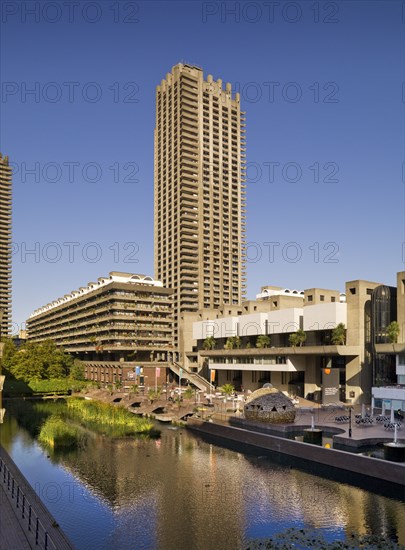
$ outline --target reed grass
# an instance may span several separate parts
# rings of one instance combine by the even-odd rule
[[[63,448],[75,448],[78,444],[80,436],[79,429],[69,425],[60,417],[52,414],[44,423],[41,427],[38,439],[39,442],[55,450]]]
[[[128,435],[136,433],[150,433],[154,427],[153,423],[143,418],[136,417],[123,406],[106,403],[94,400],[91,401],[78,398],[74,398],[67,401],[68,412],[69,416],[77,419],[84,423],[93,427],[108,427],[119,428],[120,435]]]

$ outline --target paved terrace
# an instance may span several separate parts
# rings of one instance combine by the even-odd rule
[[[284,435],[289,432],[307,428],[311,428],[313,418],[315,427],[331,433],[335,434],[334,441],[348,447],[358,447],[394,441],[394,432],[385,430],[383,423],[376,423],[375,418],[381,411],[374,409],[374,422],[370,424],[356,424],[356,415],[362,414],[362,406],[353,406],[351,423],[352,433],[349,438],[349,423],[338,423],[335,418],[341,416],[349,416],[348,408],[342,404],[327,406],[323,406],[301,398],[298,399],[296,419],[294,423],[278,425],[274,424],[269,425],[259,422],[245,421],[243,414],[243,402],[239,402],[240,411],[234,411],[234,403],[231,399],[225,403],[224,398],[213,398],[214,407],[210,411],[208,407],[200,413],[202,419],[212,418],[215,422],[231,424],[235,422],[243,424],[265,432],[270,431],[275,435]],[[397,433],[397,441],[405,444],[405,420]],[[371,410],[368,406],[365,411],[371,415]],[[385,415],[390,417],[389,413]]]
[[[378,423],[359,425],[355,423],[355,414],[361,414],[361,407],[355,407],[352,413],[352,434],[349,438],[349,424],[340,424],[335,421],[336,416],[348,416],[345,406],[323,407],[300,399],[297,408],[296,422],[282,425],[268,424],[246,420],[241,412],[235,411],[235,402],[214,398],[214,407],[206,407],[195,416],[190,417],[187,421],[187,428],[210,437],[214,437],[223,442],[227,441],[237,445],[245,445],[282,456],[288,456],[290,461],[300,467],[296,461],[303,467],[314,473],[328,477],[336,475],[336,479],[356,483],[366,484],[387,492],[390,496],[395,492],[401,499],[405,499],[405,463],[391,462],[378,458],[363,455],[362,451],[367,447],[386,442],[392,442],[395,433],[386,431],[383,425]],[[327,435],[333,434],[333,448],[304,443],[285,436],[289,433],[311,428],[313,417],[314,427],[323,430]],[[398,431],[397,439],[398,443],[405,443],[405,426]],[[243,402],[239,406],[243,410]]]

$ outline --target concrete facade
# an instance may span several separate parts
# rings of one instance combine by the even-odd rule
[[[10,334],[11,324],[11,251],[12,229],[12,170],[7,156],[3,157],[0,152],[0,306],[3,310],[3,316],[1,322],[1,334],[4,336]]]
[[[215,371],[215,382],[220,386],[226,383],[232,384],[238,389],[256,390],[266,382],[271,382],[277,389],[319,401],[323,384],[327,383],[327,373],[332,369],[339,369],[339,391],[336,400],[354,404],[362,403],[371,404],[373,380],[378,376],[378,358],[385,355],[396,355],[398,383],[405,386],[405,351],[404,336],[405,314],[405,271],[397,274],[397,288],[391,289],[391,298],[396,296],[396,313],[391,313],[390,320],[397,319],[400,326],[399,344],[377,343],[386,341],[385,327],[376,327],[376,309],[377,297],[390,289],[381,283],[362,280],[350,281],[345,284],[345,293],[333,290],[313,288],[302,291],[273,286],[262,287],[256,301],[244,302],[237,308],[228,309],[224,306],[215,310],[202,310],[184,319],[187,330],[186,355],[188,366],[209,376],[209,372]],[[289,342],[289,336],[300,329],[306,333],[306,340],[302,347],[292,347]],[[341,323],[345,329],[345,342],[333,343],[333,329]],[[271,343],[258,349],[256,344],[258,335],[268,335]],[[215,341],[215,349],[204,349],[204,340],[212,336]],[[233,344],[229,340],[237,337]]]
[[[182,360],[185,343],[182,337],[181,318],[183,314],[205,308],[218,308],[223,304],[239,305],[245,294],[245,170],[245,118],[240,106],[239,94],[233,95],[230,83],[223,88],[220,78],[215,82],[210,74],[205,81],[201,68],[178,63],[156,89],[156,113],[154,171],[154,219],[155,275],[165,286],[174,289],[174,345]]]
[[[154,384],[157,375],[159,385],[166,379],[166,368],[173,352],[173,324],[172,291],[163,287],[162,283],[147,276],[118,272],[111,272],[108,277],[101,278],[35,311],[27,321],[28,341],[37,342],[50,338],[67,351],[85,362],[87,379],[111,383],[119,381],[140,382],[140,372],[134,374],[137,366],[142,369],[142,378],[149,378],[149,384]],[[159,368],[158,376],[154,370],[146,372],[147,367],[154,369]]]
[[[350,281],[346,283],[347,316],[348,320],[347,341],[347,345],[360,345],[360,353],[349,361],[346,366],[346,376],[348,392],[352,399],[357,400],[360,393],[364,393],[364,403],[371,403],[372,369],[372,365],[371,348],[367,349],[365,344],[366,340],[365,310],[366,302],[370,301],[373,290],[382,284],[361,280],[356,281]]]

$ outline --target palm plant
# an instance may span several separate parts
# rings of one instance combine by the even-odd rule
[[[344,345],[346,340],[346,328],[344,323],[339,323],[332,331],[331,340],[334,345]]]
[[[390,343],[397,343],[399,334],[400,332],[400,327],[398,322],[397,321],[392,321],[387,327],[386,329],[386,333]]]
[[[232,395],[234,392],[234,386],[231,384],[225,384],[220,388],[222,392],[223,393],[227,395]]]
[[[269,336],[267,335],[258,335],[256,341],[256,348],[268,348],[270,345],[271,341]]]
[[[215,348],[216,344],[216,342],[213,336],[210,336],[206,338],[203,343],[203,349],[206,350],[212,350]]]
[[[289,343],[294,347],[298,346],[300,347],[305,343],[306,339],[306,334],[302,329],[298,329],[295,333],[290,334],[289,339]]]

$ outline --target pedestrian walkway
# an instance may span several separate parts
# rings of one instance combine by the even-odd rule
[[[31,544],[28,540],[24,529],[20,524],[14,508],[9,501],[8,497],[1,484],[0,485],[0,550],[29,550],[35,547],[35,543]]]
[[[3,447],[0,446],[0,528],[0,550],[23,550],[33,548],[37,550],[72,550],[72,546],[60,527]]]

